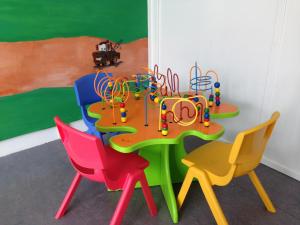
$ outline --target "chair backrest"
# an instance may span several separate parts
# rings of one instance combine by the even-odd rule
[[[280,112],[274,112],[269,120],[253,128],[244,131],[239,133],[236,138],[233,144],[229,158],[229,163],[235,166],[236,168],[233,176],[238,176],[243,175],[255,169],[260,162],[266,147],[268,141],[271,135],[276,122],[280,115]]]
[[[82,77],[75,81],[74,85],[75,95],[76,93],[77,104],[80,106],[84,106],[101,100],[101,98],[95,93],[94,88],[94,80],[96,76],[96,75],[94,72],[93,74],[89,74]],[[106,74],[104,73],[99,73],[97,79],[98,83]],[[107,72],[108,76],[112,76],[112,74]]]
[[[63,144],[65,148],[69,158],[75,170],[76,170],[83,175],[88,177],[92,179],[99,180],[99,177],[103,182],[103,177],[102,170],[105,169],[105,158],[106,156],[105,149],[101,140],[98,138],[75,129],[62,122],[59,117],[55,117],[54,120],[56,124]]]

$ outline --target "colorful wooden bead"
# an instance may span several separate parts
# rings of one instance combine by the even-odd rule
[[[167,110],[162,110],[161,112],[162,114],[166,114]]]
[[[209,103],[208,101],[209,107],[212,107],[213,106],[214,96],[215,95],[211,94],[209,96]]]
[[[220,83],[219,82],[215,82],[214,85],[215,88],[219,88],[220,87]]]
[[[216,103],[216,106],[219,106],[220,104],[220,92],[219,88],[216,88],[215,91],[216,100],[215,98],[216,102],[215,100]]]
[[[137,91],[134,95],[136,99],[139,99],[140,97],[140,93],[138,92]]]
[[[154,100],[156,104],[157,103],[159,102],[159,99],[156,99],[157,97],[155,93],[157,89],[157,84],[156,80],[154,76],[151,77],[150,93],[150,98],[153,102]]]
[[[198,103],[199,99],[198,97],[194,97],[193,99],[196,103],[197,101]]]
[[[166,110],[167,108],[166,104],[163,103],[162,106],[162,110]]]
[[[161,131],[163,136],[166,136],[168,134],[168,130],[164,130],[164,129]]]
[[[125,107],[125,103],[123,102],[121,102],[120,105],[121,118],[121,122],[126,122],[127,121],[127,117],[125,116],[127,116]]]
[[[209,117],[210,117],[209,112],[209,108],[205,108],[204,111],[205,112],[204,115],[204,126],[207,127],[209,126],[209,120],[210,122]]]
[[[167,123],[163,123],[162,126],[162,128],[168,129],[168,124]]]
[[[153,102],[155,98],[155,96],[154,95],[150,95],[150,98]]]
[[[167,116],[166,118],[166,114],[162,114],[161,117],[162,120],[166,120]]]

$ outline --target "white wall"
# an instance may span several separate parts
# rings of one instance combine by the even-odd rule
[[[171,67],[173,71],[180,75],[182,89],[187,89],[189,70],[196,60],[206,70],[210,68],[218,71],[221,77],[221,100],[226,100],[236,104],[240,107],[241,114],[236,118],[220,121],[226,128],[224,138],[232,141],[237,132],[254,125],[268,118],[274,110],[281,111],[281,117],[274,132],[263,160],[264,163],[295,178],[300,180],[300,121],[299,117],[300,109],[298,102],[299,95],[296,91],[300,83],[300,1],[294,0],[209,0],[190,0],[186,1],[178,0],[150,0],[149,19],[150,65],[158,63],[162,72],[166,72],[167,67]]]

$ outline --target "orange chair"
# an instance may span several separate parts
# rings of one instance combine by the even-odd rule
[[[212,142],[200,147],[189,154],[181,161],[189,167],[188,171],[185,178],[178,196],[178,207],[181,208],[190,186],[194,178],[198,179],[203,192],[216,221],[220,225],[224,225],[228,223],[219,204],[212,187],[213,185],[224,186],[228,184],[233,178],[248,174],[250,179],[257,191],[265,206],[269,212],[275,213],[276,211],[272,203],[254,171],[260,162],[269,139],[276,122],[280,115],[280,112],[274,112],[271,119],[251,129],[241,132],[237,135],[233,144],[216,141]]]

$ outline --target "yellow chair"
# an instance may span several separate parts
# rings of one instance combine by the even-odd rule
[[[267,121],[251,129],[241,132],[237,135],[233,144],[216,141],[212,142],[200,147],[189,154],[182,160],[183,163],[189,167],[189,168],[177,198],[179,210],[183,203],[190,186],[194,178],[198,179],[203,192],[216,221],[220,225],[224,225],[228,223],[219,204],[212,187],[213,185],[224,186],[228,184],[234,177],[238,177],[247,174],[252,182],[264,204],[269,212],[275,213],[276,211],[272,203],[254,171],[260,162],[268,141],[276,122],[280,115],[280,112],[274,112],[271,118]]]

